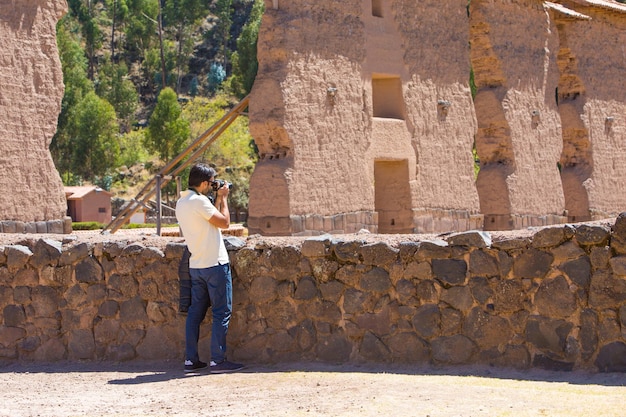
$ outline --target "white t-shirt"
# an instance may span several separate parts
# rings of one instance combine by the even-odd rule
[[[210,201],[207,196],[199,194],[192,190],[186,190],[181,193],[181,198],[177,201],[176,210],[176,216],[191,255],[190,260],[190,268],[198,269],[211,267],[220,264],[225,264],[229,262],[228,252],[223,241],[221,230],[208,221],[218,210]]]

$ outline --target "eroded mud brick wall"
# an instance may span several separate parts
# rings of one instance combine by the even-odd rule
[[[473,171],[472,147],[475,124],[469,85],[467,31],[459,32],[458,26],[467,26],[466,4],[461,1],[446,2],[447,15],[441,16],[441,2],[420,2],[420,13],[416,13],[414,2],[357,0],[319,3],[296,1],[267,1],[259,38],[259,72],[251,95],[250,128],[262,156],[251,179],[249,225],[252,232],[274,235],[357,231],[362,228],[385,233],[442,230],[465,230],[482,226]]]
[[[625,5],[603,1],[569,0],[557,4],[535,0],[494,1],[486,0],[432,2],[360,0],[328,4],[275,0],[267,2],[259,40],[259,72],[251,96],[251,130],[263,157],[251,179],[250,230],[268,235],[351,232],[364,228],[382,233],[438,232],[476,228],[503,230],[614,216],[623,209],[626,197],[614,190],[623,188],[625,122],[623,77]],[[478,177],[474,179],[473,145],[481,165]],[[477,87],[473,99],[469,85]]]
[[[626,213],[614,223],[549,227],[523,237],[492,240],[487,232],[470,231],[449,235],[445,240],[405,241],[392,245],[374,240],[344,239],[327,235],[304,238],[256,238],[245,241],[232,237],[226,240],[233,268],[234,310],[229,333],[229,358],[253,364],[299,361],[319,361],[331,363],[389,363],[458,365],[481,364],[503,367],[626,372]],[[185,317],[177,314],[179,289],[177,271],[184,245],[172,242],[162,249],[124,241],[91,244],[69,239],[62,243],[49,238],[0,247],[0,361],[114,360],[183,360]],[[200,346],[201,358],[210,356],[210,316],[202,327]]]
[[[0,38],[3,44],[0,53],[0,232],[62,233],[72,224],[65,221],[67,207],[61,179],[55,167],[48,147],[56,130],[64,89],[62,70],[56,42],[56,23],[66,11],[67,5],[65,1],[47,0],[28,0],[22,1],[0,0]]]
[[[542,2],[533,0],[500,1],[484,0],[472,0],[469,5],[471,66],[477,91],[474,101],[478,123],[476,146],[481,165],[476,184],[480,197],[482,212],[485,216],[485,230],[499,230],[562,222],[565,204],[558,164],[562,149],[562,137],[555,93],[558,81],[558,72],[555,52],[558,48],[558,38]]]
[[[563,1],[569,10],[556,9],[550,11],[555,21],[559,40],[559,48],[557,58],[560,74],[557,96],[562,125],[564,146],[561,160],[566,206],[571,220],[600,219],[614,214],[615,210],[626,205],[626,194],[618,191],[624,188],[626,173],[626,149],[624,142],[626,135],[626,84],[624,80],[626,33],[626,5],[617,3],[597,2],[593,6],[587,1]]]

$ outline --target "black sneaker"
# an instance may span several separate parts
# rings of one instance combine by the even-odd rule
[[[185,364],[184,369],[185,372],[194,372],[203,369],[207,368],[207,363],[201,361],[193,362],[189,360],[185,360]]]
[[[219,363],[211,361],[210,366],[210,373],[224,373],[237,371],[242,369],[245,367],[243,364],[235,363],[225,360]]]

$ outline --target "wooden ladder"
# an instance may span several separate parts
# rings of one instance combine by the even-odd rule
[[[243,114],[249,103],[249,97],[247,96],[234,107],[218,121],[197,138],[184,150],[175,158],[160,170],[127,205],[109,224],[103,228],[101,234],[114,233],[141,207],[147,207],[149,201],[153,196],[157,195],[157,201],[160,201],[160,195],[161,189],[182,172],[186,168],[197,160],[206,150],[234,121],[239,116]],[[181,163],[186,157],[187,159]]]

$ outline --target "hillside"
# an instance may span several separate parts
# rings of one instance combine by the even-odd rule
[[[57,41],[63,69],[65,92],[56,132],[50,147],[53,159],[65,185],[96,184],[124,199],[132,198],[155,173],[248,93],[256,73],[256,41],[263,5],[262,0],[215,0],[208,3],[200,0],[68,0],[69,11],[57,24]],[[203,158],[216,164],[219,174],[237,185],[242,195],[233,196],[235,206],[246,211],[249,174],[257,158],[246,120],[241,120],[229,130],[224,141],[208,148]],[[165,199],[175,196],[175,187],[164,188]]]

